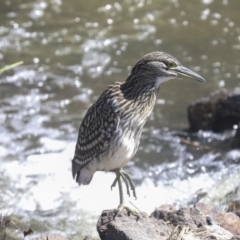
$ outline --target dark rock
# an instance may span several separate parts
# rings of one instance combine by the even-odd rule
[[[197,208],[181,208],[177,210],[170,205],[162,205],[154,211],[151,215],[151,217],[156,217],[157,219],[161,219],[169,223],[174,226],[181,225],[187,225],[191,228],[189,229],[194,229],[198,227],[200,227],[207,224],[206,222],[206,218],[203,218],[200,212]]]
[[[178,210],[170,205],[163,205],[158,208],[149,216],[145,213],[141,213],[141,216],[138,220],[135,216],[129,215],[126,211],[122,211],[114,220],[116,210],[107,210],[103,211],[101,216],[98,221],[97,228],[101,240],[145,240],[152,239],[150,240],[185,239],[192,239],[196,240],[205,239],[216,239],[221,240],[240,239],[236,235],[234,239],[234,234],[238,234],[238,229],[240,229],[239,221],[235,219],[236,215],[232,216],[220,213],[203,204],[199,204],[195,207],[191,208],[181,208]],[[213,219],[211,225],[208,225],[206,221],[208,215]],[[221,226],[225,226],[227,228],[221,227]],[[221,224],[220,227],[217,223]]]
[[[163,221],[168,221],[169,219],[169,214],[176,212],[176,208],[169,204],[164,204],[166,205],[161,205],[160,207],[155,209],[153,213],[151,213],[150,217],[153,217],[159,220],[160,219],[165,220]]]
[[[134,216],[128,215],[127,211],[123,211],[114,219],[115,214],[117,210],[104,210],[97,224],[97,228],[99,235],[102,240],[128,240],[132,239],[141,240],[145,240],[149,239],[154,240],[167,240],[172,230],[172,229],[167,223],[162,220],[158,220],[155,218],[148,217],[146,213],[141,213],[141,217],[138,219]]]
[[[219,132],[223,131],[227,129],[232,129],[233,125],[237,125],[240,121],[240,88],[234,88],[236,89],[228,90],[224,89],[219,91],[214,92],[208,97],[202,98],[191,104],[188,108],[188,118],[190,126],[189,130],[194,132],[200,130],[211,130],[215,132]]]

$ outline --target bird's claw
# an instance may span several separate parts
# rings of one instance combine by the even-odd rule
[[[136,210],[133,209],[129,207],[124,204],[120,204],[117,209],[117,213],[116,211],[114,218],[118,216],[123,209],[126,209],[128,213],[129,213],[135,216],[139,219],[140,217],[140,213]]]

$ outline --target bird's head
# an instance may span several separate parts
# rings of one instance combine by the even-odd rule
[[[145,55],[139,60],[133,68],[131,73],[125,83],[130,83],[136,86],[142,87],[144,86],[158,89],[161,83],[173,79],[184,77],[194,79],[200,82],[205,82],[205,79],[198,74],[183,66],[181,64],[177,59],[166,53],[162,52],[153,52]]]

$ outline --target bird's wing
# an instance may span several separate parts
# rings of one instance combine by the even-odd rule
[[[112,137],[114,133],[118,127],[119,122],[119,118],[114,106],[114,99],[110,98],[106,99],[103,95],[95,104],[90,107],[85,116],[81,124],[79,131],[78,139],[75,152],[74,161],[79,164],[83,166],[93,159],[97,157],[98,155],[106,150]]]

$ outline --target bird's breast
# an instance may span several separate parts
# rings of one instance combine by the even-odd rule
[[[105,152],[98,156],[99,170],[109,171],[117,168],[121,168],[127,164],[136,153],[138,148],[143,127],[152,110],[153,106],[145,105],[147,106],[142,105],[136,109],[130,108],[120,109],[118,113],[119,118],[119,122],[118,126],[113,135]]]
[[[108,171],[113,169],[120,168],[126,165],[136,153],[139,145],[142,129],[142,127],[139,127],[132,129],[132,124],[128,123],[126,128],[125,122],[124,124],[120,122],[118,129],[115,132],[113,137],[110,142],[107,150],[99,156],[99,163],[102,163],[98,166],[102,169],[98,169],[101,170]]]
[[[141,133],[135,134],[131,131],[125,131],[119,130],[119,131],[116,135],[115,139],[113,139],[114,144],[115,148],[110,150],[108,153],[108,157],[113,163],[118,165],[117,166],[118,168],[123,166],[127,164],[127,163],[135,154],[138,148],[140,140],[140,137]],[[116,166],[112,166],[115,168]]]

